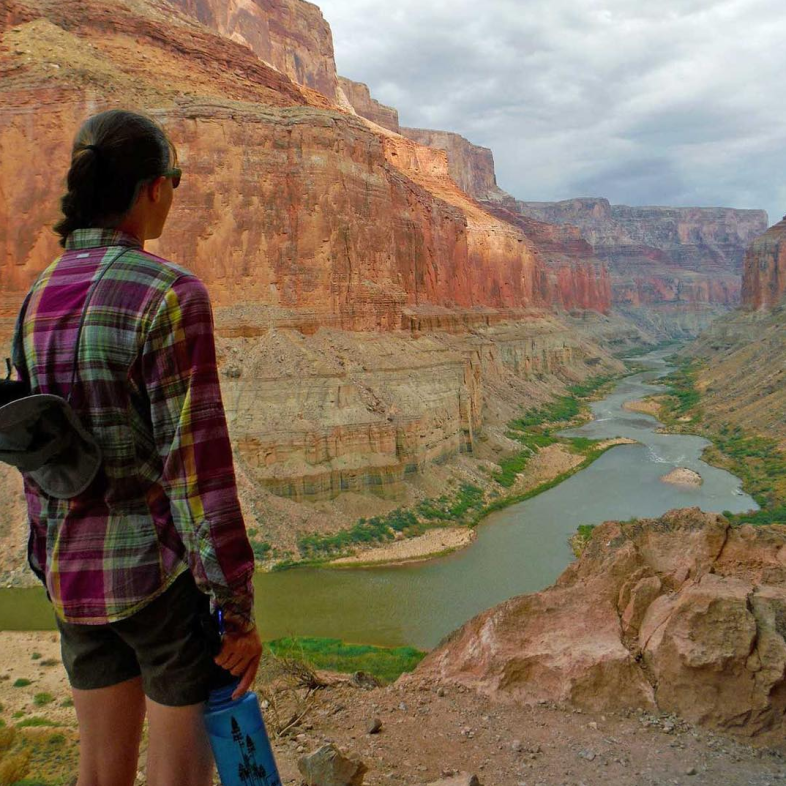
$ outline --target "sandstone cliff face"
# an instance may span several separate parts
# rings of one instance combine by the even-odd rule
[[[339,77],[339,86],[349,104],[357,114],[395,133],[400,133],[398,110],[382,104],[371,97],[368,86],[362,83],[356,82],[343,77]]]
[[[746,253],[744,261],[744,273],[742,289],[742,303],[745,308],[753,310],[774,308],[781,303],[786,292],[786,217],[755,240]]]
[[[549,292],[536,255],[520,233],[484,212],[449,180],[444,154],[370,127],[363,121],[333,109],[320,94],[298,86],[257,59],[249,49],[214,35],[185,18],[159,18],[155,6],[118,5],[113,21],[114,37],[107,36],[102,6],[89,3],[16,3],[9,23],[24,22],[4,34],[14,43],[3,51],[2,117],[0,121],[4,215],[21,217],[4,221],[0,249],[7,319],[36,274],[58,251],[55,241],[45,228],[57,218],[57,199],[72,137],[81,118],[123,96],[125,106],[160,106],[155,112],[177,142],[186,174],[164,238],[148,248],[194,269],[209,285],[217,306],[239,302],[264,306],[270,324],[332,325],[349,329],[394,329],[401,326],[403,306],[428,304],[452,308],[549,306]],[[34,180],[22,174],[37,156],[51,164]],[[155,76],[146,65],[154,57],[158,65]],[[191,96],[183,96],[178,84],[190,86]]]
[[[607,199],[575,199],[557,203],[521,202],[497,187],[491,151],[476,146],[454,133],[404,128],[401,133],[423,144],[447,151],[451,175],[462,188],[496,216],[515,224],[540,248],[552,272],[551,277],[557,301],[586,308],[587,299],[576,294],[592,289],[602,293],[610,283],[610,295],[614,306],[644,329],[660,336],[694,337],[721,313],[739,304],[742,255],[749,242],[766,228],[767,216],[763,211],[704,208],[675,208],[611,206]],[[608,264],[611,278],[605,279],[597,263],[598,258]],[[552,228],[556,225],[563,228],[563,234]]]
[[[443,131],[409,128],[402,128],[400,133],[421,145],[443,150],[447,153],[450,175],[463,191],[477,199],[486,198],[489,194],[499,192],[496,179],[493,154],[490,149],[474,145],[459,134]]]
[[[527,239],[536,255],[542,262],[548,300],[563,310],[586,309],[607,313],[611,307],[611,291],[608,271],[576,228],[546,223],[523,216],[515,210],[516,200],[497,187],[492,150],[474,145],[456,133],[408,128],[403,128],[400,133],[419,144],[444,151],[447,157],[448,172],[453,181],[488,213],[518,229]]]
[[[422,662],[415,676],[459,683],[500,699],[532,704],[542,700],[566,702],[597,711],[643,707],[678,713],[687,719],[744,735],[765,734],[782,741],[786,723],[786,526],[730,528],[724,518],[695,509],[667,513],[662,519],[623,524],[610,522],[598,527],[580,560],[569,567],[553,587],[535,594],[515,598],[472,619]]]
[[[317,6],[303,0],[169,0],[173,4],[192,16],[204,25],[229,38],[250,47],[259,58],[273,66],[295,82],[318,91],[332,100],[336,100],[338,87],[331,29]]]
[[[517,202],[517,210],[523,214],[545,221],[578,226],[600,258],[608,262],[612,276],[614,304],[627,307],[679,305],[688,309],[706,306],[735,307],[739,302],[743,254],[749,243],[767,227],[767,217],[765,211],[716,208],[680,208],[611,206],[606,199],[574,199],[556,203]]]

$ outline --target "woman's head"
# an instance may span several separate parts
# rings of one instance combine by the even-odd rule
[[[150,117],[125,110],[109,110],[91,117],[82,125],[73,143],[71,164],[67,177],[67,192],[61,199],[63,217],[54,227],[64,247],[67,236],[76,229],[92,227],[113,228],[133,228],[145,235],[139,240],[160,237],[172,200],[172,188],[176,186],[180,176],[172,173],[177,163],[176,149],[160,125]]]

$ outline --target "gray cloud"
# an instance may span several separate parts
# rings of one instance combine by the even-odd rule
[[[368,84],[377,99],[398,108],[403,125],[453,130],[494,151],[499,185],[522,199],[548,200],[597,195],[628,204],[714,205],[767,209],[773,223],[786,211],[786,106],[783,101],[786,66],[786,10],[781,0],[552,0],[364,0],[317,0],[333,29],[339,73]]]

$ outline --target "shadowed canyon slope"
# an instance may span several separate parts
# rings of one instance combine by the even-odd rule
[[[716,321],[686,352],[704,362],[698,382],[705,405],[706,417],[717,424],[730,423],[778,441],[782,450],[786,449],[786,219],[755,240],[745,255],[742,308]]]
[[[744,735],[763,735],[781,744],[786,724],[786,526],[732,528],[723,517],[693,509],[669,512],[662,519],[604,524],[596,528],[579,561],[570,565],[553,586],[541,592],[512,599],[472,619],[425,659],[413,677],[460,683],[498,699],[531,704],[547,701],[565,702],[596,711],[642,707],[676,713],[690,720]]]
[[[782,304],[786,293],[786,216],[781,221],[755,240],[747,251],[744,262],[744,274],[742,288],[742,297],[743,307],[750,310],[765,309],[773,309]]]
[[[695,335],[717,315],[739,304],[743,254],[750,242],[768,227],[765,211],[718,208],[681,208],[612,206],[606,199],[572,199],[557,203],[523,202],[501,190],[497,185],[492,152],[450,132],[406,128],[401,132],[416,141],[447,151],[451,176],[492,213],[517,225],[543,249],[577,259],[599,259],[609,266],[613,306],[637,320],[642,326],[669,334]]]

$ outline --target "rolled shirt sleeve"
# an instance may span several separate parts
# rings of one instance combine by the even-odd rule
[[[198,277],[182,276],[165,293],[151,322],[142,351],[142,367],[150,405],[154,438],[164,466],[160,481],[169,499],[172,518],[186,549],[189,567],[199,588],[210,596],[223,612],[227,631],[246,632],[254,626],[253,603],[253,554],[247,535],[237,494],[231,447],[221,395],[216,362],[212,311],[207,290]]]

